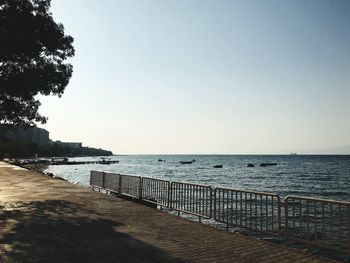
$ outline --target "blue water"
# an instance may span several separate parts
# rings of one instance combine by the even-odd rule
[[[119,160],[119,164],[103,165],[98,164],[50,166],[47,171],[75,183],[85,186],[89,186],[89,175],[91,170],[107,171],[111,172],[163,179],[172,181],[189,182],[219,187],[260,191],[277,193],[283,197],[287,195],[300,195],[350,201],[350,155],[298,155],[294,156],[290,155],[132,155],[128,156],[114,156],[111,160]],[[69,161],[97,161],[99,158],[85,157],[83,158],[70,158]],[[275,162],[278,166],[258,167],[260,162]],[[179,161],[196,159],[193,164],[182,165]],[[215,164],[223,164],[223,169],[213,169]],[[251,168],[245,167],[246,163],[253,163],[257,166]],[[158,162],[159,158],[167,160],[165,162]]]

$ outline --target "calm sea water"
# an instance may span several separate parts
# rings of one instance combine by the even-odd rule
[[[323,198],[350,201],[350,155],[277,155],[131,155],[129,156],[114,156],[111,160],[119,160],[119,164],[102,165],[98,164],[50,166],[47,171],[66,179],[71,182],[85,186],[89,186],[89,175],[91,170],[105,171],[163,179],[174,181],[196,183],[208,185],[215,187],[219,186],[229,188],[261,191],[277,193],[283,197],[287,195],[298,195],[319,197]],[[83,158],[70,158],[69,161],[97,161],[99,158],[85,157]],[[278,166],[258,167],[260,162],[275,162]],[[197,160],[192,164],[183,165],[178,161]],[[246,163],[252,163],[257,166],[250,168],[246,167]],[[218,164],[222,164],[224,168],[218,169],[212,168]],[[166,162],[158,162],[159,158],[166,160]]]

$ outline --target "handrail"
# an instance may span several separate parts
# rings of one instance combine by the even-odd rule
[[[141,178],[143,177],[139,176],[125,175],[121,174],[120,185],[120,193],[124,195],[130,196],[132,197],[141,198]]]
[[[90,174],[90,185],[93,186],[104,188],[104,181],[103,176],[104,172],[96,171],[91,171]]]
[[[113,173],[107,172],[103,175],[105,176],[104,180],[105,184],[105,189],[110,192],[119,193],[120,195],[121,191],[121,179],[122,175]]]
[[[179,211],[199,216],[199,217],[210,218],[212,217],[212,188],[209,186],[192,184],[192,183],[171,182],[170,193],[170,208]]]
[[[284,223],[285,221],[284,235],[302,242],[304,242],[320,246],[327,248],[340,250],[350,252],[350,202],[323,199],[297,196],[286,196],[284,199],[285,206]]]
[[[283,199],[291,198],[296,199],[310,200],[313,201],[326,202],[336,204],[341,204],[350,205],[350,201],[343,201],[328,199],[318,198],[302,196],[288,195]]]
[[[215,188],[214,193],[214,220],[228,225],[241,227],[262,233],[267,232],[274,232],[279,233],[281,228],[281,212],[280,197],[275,194],[260,192],[241,190],[222,188]]]
[[[269,192],[264,192],[251,190],[239,189],[228,188],[220,187],[216,187],[215,189],[217,188],[225,190],[232,190],[236,191],[249,193],[260,194],[272,196],[278,196],[277,194]]]
[[[169,205],[170,181],[146,177],[142,177],[141,180],[141,199],[151,203],[166,207],[169,207]]]
[[[155,178],[91,171],[90,176],[90,185],[97,188],[115,192],[137,198],[168,208],[206,218],[212,218],[216,221],[229,225],[242,227],[262,234],[267,233],[276,233],[309,244],[350,253],[350,202],[308,197],[288,195],[282,201],[278,195],[273,193],[216,187],[213,190],[211,186],[180,182],[172,182]]]

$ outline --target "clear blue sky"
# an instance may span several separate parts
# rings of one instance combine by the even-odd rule
[[[63,23],[67,33],[75,38],[76,55],[72,62],[74,69],[73,76],[62,98],[52,97],[42,99],[41,113],[49,117],[49,121],[43,127],[49,130],[51,138],[66,141],[81,141],[86,145],[110,149],[119,154],[138,153],[279,153],[347,145],[350,141],[350,0],[255,1],[155,0],[53,0],[51,10],[56,21]]]

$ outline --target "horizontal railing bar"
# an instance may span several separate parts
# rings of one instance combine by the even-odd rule
[[[101,186],[90,184],[91,187],[95,187],[103,189]],[[107,190],[107,189],[106,188],[106,190]]]
[[[269,196],[274,196],[279,197],[279,195],[274,193],[268,192],[263,192],[255,191],[240,189],[228,188],[216,187],[215,189],[227,190],[232,191],[232,190],[238,192],[246,193],[261,194]]]
[[[170,184],[170,181],[162,179],[155,178],[149,177],[142,177],[143,179],[147,179],[159,181],[164,182],[169,182]]]
[[[113,189],[108,188],[104,189],[110,192],[117,193],[119,194],[119,192],[118,191],[114,189]]]
[[[207,219],[213,218],[211,217],[213,216],[208,216],[201,214],[196,213],[186,210],[179,209],[175,208],[172,208],[173,210],[181,212],[188,214],[194,215],[200,217]]]
[[[171,183],[182,184],[184,184],[194,186],[206,187],[210,187],[210,188],[212,187],[208,185],[198,184],[197,184],[186,182],[171,181]]]
[[[290,199],[305,200],[321,202],[327,203],[338,204],[346,205],[350,205],[350,202],[346,201],[333,200],[329,199],[317,198],[302,196],[287,195],[284,199],[285,200]]]

